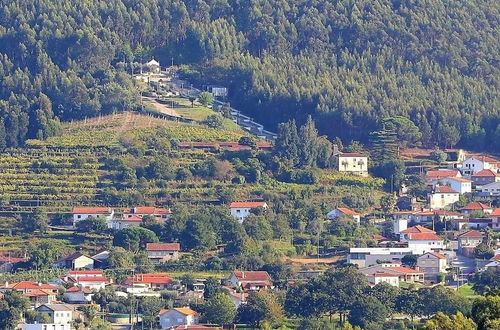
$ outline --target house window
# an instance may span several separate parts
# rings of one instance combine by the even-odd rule
[[[81,217],[81,215],[77,215],[77,218],[80,219]]]
[[[236,210],[237,213],[240,213],[240,210]]]

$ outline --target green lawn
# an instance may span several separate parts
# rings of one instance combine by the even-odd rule
[[[198,121],[202,121],[208,116],[217,112],[209,108],[204,106],[197,102],[195,102],[193,107],[188,99],[180,98],[166,98],[167,101],[173,101],[174,109],[177,113],[183,117],[192,119]],[[232,131],[243,132],[243,130],[235,123],[230,119],[224,117],[223,128]]]
[[[479,295],[478,295],[473,291],[472,286],[471,284],[466,284],[462,286],[457,290],[457,294],[461,296],[466,298],[473,299],[479,297]]]

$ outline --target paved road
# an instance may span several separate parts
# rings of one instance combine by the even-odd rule
[[[262,124],[255,122],[252,118],[245,115],[240,111],[236,109],[231,107],[231,114],[233,121],[239,125],[244,129],[252,134],[264,139],[270,140],[274,140],[277,138],[277,134],[273,132],[266,130]],[[172,78],[170,81],[170,83],[173,87],[175,91],[179,92],[182,96],[187,97],[193,96],[197,98],[202,91],[193,87],[188,82]],[[219,110],[226,102],[216,99],[213,102],[213,108]]]

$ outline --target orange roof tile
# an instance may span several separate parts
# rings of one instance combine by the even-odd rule
[[[469,204],[460,209],[463,210],[487,210],[492,209],[491,207],[483,203],[479,202],[473,202]]]
[[[480,232],[475,230],[470,230],[468,231],[467,231],[458,235],[457,238],[467,237],[474,238],[472,237],[481,238],[483,237],[483,233]]]
[[[459,173],[459,171],[457,170],[429,170],[426,174],[427,177],[432,179],[436,179],[452,177],[456,177]]]
[[[420,225],[415,225],[417,226],[410,227],[400,232],[401,233],[407,234],[408,233],[435,233],[433,230],[426,228]]]
[[[263,207],[267,204],[264,202],[233,202],[230,204],[230,208],[256,208]]]
[[[165,208],[157,208],[153,206],[138,206],[136,207],[131,209],[127,209],[122,213],[127,214],[131,214],[135,213],[136,214],[146,214],[150,215],[159,214],[170,214],[172,210]]]
[[[109,281],[106,277],[102,276],[91,276],[85,277],[85,276],[83,277],[78,277],[77,281],[80,282],[104,282],[108,283]]]
[[[11,283],[7,286],[4,286],[0,287],[0,288],[4,289],[23,290],[35,289],[48,290],[57,290],[58,288],[59,287],[50,284],[38,283],[31,281],[20,281],[22,282]]]
[[[394,270],[400,272],[411,274],[422,274],[423,272],[413,269],[405,267],[401,267],[397,266],[399,267],[391,267],[388,269]]]
[[[497,209],[494,209],[491,215],[496,217],[500,217],[500,208],[495,208]]]
[[[338,207],[337,209],[344,214],[348,215],[353,216],[359,215],[359,213],[355,212],[355,211],[345,207]]]
[[[487,169],[484,169],[472,175],[472,177],[495,177],[499,175],[497,174],[491,170]]]
[[[197,312],[187,307],[181,307],[179,308],[173,308],[173,310],[174,310],[185,315],[194,315],[198,314]],[[169,311],[169,309],[161,309],[159,313],[159,315],[161,315]]]
[[[434,233],[429,233],[425,232],[427,233],[412,233],[408,238],[408,240],[413,241],[440,241],[443,239],[442,238]]]
[[[430,254],[438,258],[439,259],[446,259],[446,256],[443,255],[439,253],[435,252],[428,252],[428,254]]]
[[[233,273],[236,277],[238,280],[243,281],[241,280],[248,281],[267,281],[271,280],[271,278],[267,271],[233,271]]]
[[[180,249],[180,244],[178,243],[147,243],[146,247],[146,251],[179,251]]]
[[[450,187],[446,186],[436,186],[435,189],[435,193],[451,193],[458,194],[460,193],[456,191]]]
[[[110,214],[112,213],[112,209],[107,207],[74,207],[73,210],[73,214]]]

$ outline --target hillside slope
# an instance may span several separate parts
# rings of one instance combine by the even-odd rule
[[[0,0],[0,118],[0,146],[18,146],[27,138],[44,138],[60,133],[59,121],[88,117],[136,107],[139,99],[136,85],[128,75],[139,67],[131,64],[155,56],[164,63],[191,64],[195,69],[184,70],[185,75],[202,85],[215,82],[230,86],[230,102],[265,124],[275,124],[293,117],[302,122],[310,113],[314,116],[321,131],[332,137],[339,136],[345,141],[356,139],[366,143],[370,131],[380,129],[381,118],[398,115],[410,118],[422,131],[421,143],[424,147],[457,145],[477,149],[500,149],[499,107],[500,3],[493,0],[473,0],[413,1],[386,0],[340,1],[320,0],[312,2],[303,0],[242,2],[233,0],[222,2],[210,0],[182,1],[176,0],[138,1],[116,0],[104,2],[79,1],[77,5],[70,1]]]

